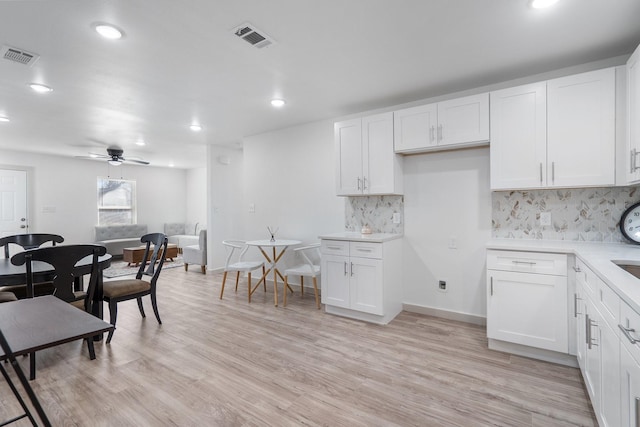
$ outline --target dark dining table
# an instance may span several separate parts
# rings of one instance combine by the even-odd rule
[[[12,264],[9,258],[0,258],[0,286],[21,285],[26,283],[26,265],[17,266]],[[102,302],[103,294],[103,278],[102,271],[110,266],[112,257],[109,253],[100,257],[98,261],[99,272],[97,286],[94,296],[94,300],[92,314],[100,319],[103,319],[103,306]],[[51,281],[55,275],[55,271],[50,264],[40,261],[34,261],[32,264],[32,269],[34,276],[34,282],[42,282]],[[82,276],[91,273],[92,256],[87,256],[78,262],[75,267],[74,273],[76,276],[76,290],[82,290]]]

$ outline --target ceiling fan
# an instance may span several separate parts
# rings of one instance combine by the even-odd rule
[[[108,147],[106,155],[102,154],[89,153],[89,156],[75,156],[80,158],[99,159],[106,159],[110,165],[117,166],[124,162],[135,163],[146,165],[150,163],[143,160],[131,158],[124,158],[123,155],[124,151],[122,149],[113,147]]]

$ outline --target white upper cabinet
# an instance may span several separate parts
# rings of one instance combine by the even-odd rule
[[[531,188],[543,186],[546,175],[546,83],[538,83],[491,92],[491,127],[492,137],[490,149],[490,172],[492,189]]]
[[[606,186],[615,185],[615,68],[610,68],[498,91],[491,92],[491,190],[538,188]]]
[[[402,158],[394,153],[393,146],[393,114],[389,112],[341,122],[335,123],[334,128],[336,163],[336,193],[341,196],[398,194],[402,194]]]
[[[489,141],[489,96],[485,93],[426,105],[394,111],[394,137],[395,151],[399,153],[415,153],[436,150],[451,149],[461,147],[485,144]]]
[[[626,66],[627,76],[627,110],[628,114],[627,121],[627,139],[628,143],[627,158],[628,162],[627,179],[629,183],[637,183],[640,179],[640,161],[637,159],[640,154],[640,45],[629,59]]]
[[[606,186],[615,185],[615,68],[600,70],[552,80],[547,82],[547,152],[548,168],[547,185],[557,187]]]

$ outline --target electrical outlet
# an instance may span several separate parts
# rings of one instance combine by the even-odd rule
[[[457,249],[457,239],[455,236],[451,236],[449,239],[449,248],[452,249]]]
[[[438,285],[438,290],[442,292],[447,292],[447,285],[446,280],[439,280]]]
[[[400,213],[393,213],[392,220],[393,224],[400,224],[401,220],[400,215]]]
[[[549,212],[541,212],[540,215],[540,225],[545,226],[550,226],[551,224],[551,213]]]
[[[251,213],[255,213],[255,204],[251,203],[250,205],[249,203],[248,212]]]

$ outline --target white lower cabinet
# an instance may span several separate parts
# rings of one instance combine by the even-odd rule
[[[551,254],[507,251],[489,251],[487,257],[487,335],[491,339],[563,353],[568,353],[567,288],[567,256],[562,254]]]
[[[336,314],[382,324],[387,323],[402,310],[401,297],[401,239],[382,242],[369,242],[321,239],[321,275],[322,300],[328,313]]]
[[[635,427],[640,426],[640,363],[635,360],[626,346],[622,346],[620,354],[620,368],[621,396],[621,426],[626,427]]]

